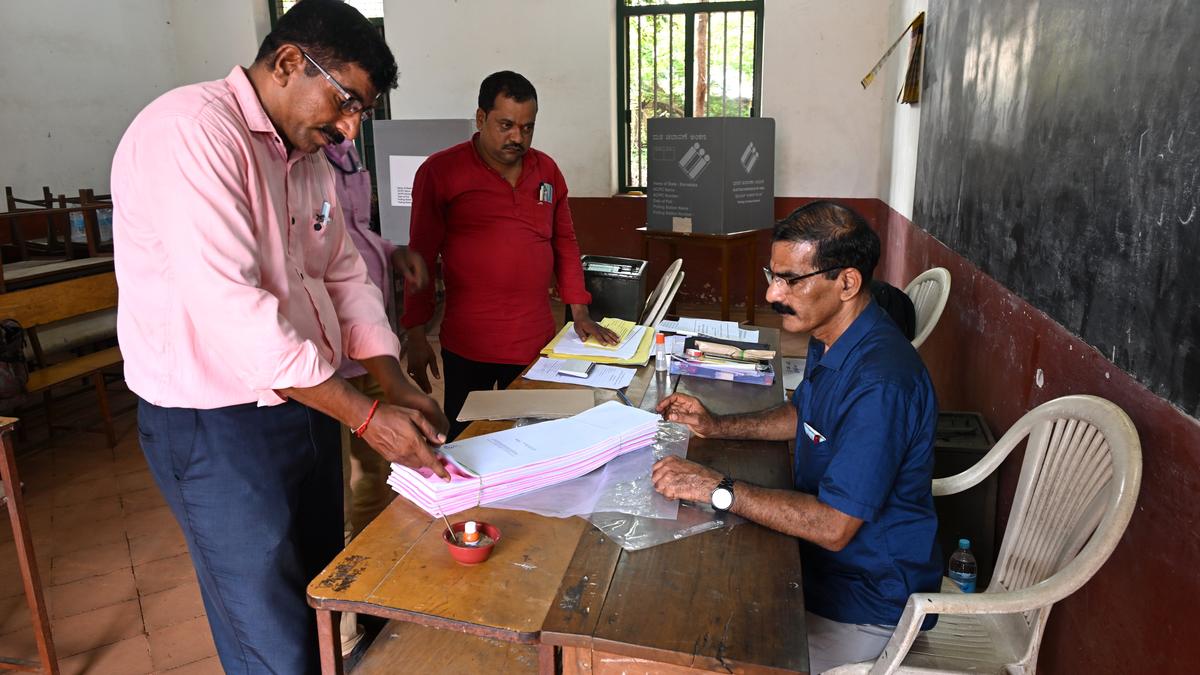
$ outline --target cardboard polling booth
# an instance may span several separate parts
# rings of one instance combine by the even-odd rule
[[[649,119],[647,225],[648,229],[713,234],[723,234],[770,227],[774,220],[774,157],[775,121],[769,118],[727,118]]]
[[[470,139],[474,131],[474,119],[428,119],[424,120],[377,120],[373,122],[376,181],[381,233],[384,238],[396,244],[407,244],[409,240],[409,227],[412,199],[412,182],[418,168],[429,155]]]

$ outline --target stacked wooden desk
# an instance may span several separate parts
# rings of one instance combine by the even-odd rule
[[[477,567],[461,567],[450,559],[440,535],[445,526],[401,498],[396,500],[308,586],[308,600],[317,609],[324,673],[341,672],[335,612],[352,611],[395,619],[367,652],[359,668],[365,672],[519,672],[566,673],[805,672],[808,664],[798,544],[794,539],[750,523],[700,534],[640,551],[627,552],[581,518],[555,519],[519,511],[479,508],[458,515],[497,524],[504,535],[489,561]],[[780,442],[730,441],[693,438],[688,457],[757,484],[787,488],[791,483],[788,445]],[[706,391],[709,405],[721,410],[742,409],[749,398],[782,401],[781,377],[772,389],[718,382]],[[638,404],[654,383],[653,366],[641,369],[627,393]],[[474,435],[506,428],[510,423],[489,422],[472,424],[465,433]],[[514,389],[564,386],[518,379]],[[763,329],[763,336],[778,346],[778,331]]]

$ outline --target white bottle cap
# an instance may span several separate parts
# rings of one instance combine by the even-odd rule
[[[464,528],[464,534],[473,534],[477,532],[477,526],[475,521],[466,521]]]

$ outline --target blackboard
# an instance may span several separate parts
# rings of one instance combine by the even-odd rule
[[[914,222],[1083,339],[1151,389],[1195,417],[1200,413],[1200,146],[1200,7],[1186,0],[1135,2],[1124,0],[1006,0],[1001,2],[930,0],[928,12]]]

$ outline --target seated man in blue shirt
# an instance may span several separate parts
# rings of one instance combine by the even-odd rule
[[[761,412],[726,416],[712,415],[696,398],[674,393],[657,407],[667,420],[687,424],[698,436],[795,441],[794,490],[769,489],[729,478],[709,468],[673,456],[662,460],[653,469],[654,486],[663,496],[709,503],[801,540],[811,672],[818,673],[841,664],[873,659],[882,651],[911,593],[939,590],[942,558],[936,540],[937,523],[931,489],[937,406],[931,380],[919,356],[897,326],[873,300],[868,287],[880,253],[880,240],[857,213],[832,202],[817,202],[801,207],[774,226],[767,298],[783,317],[783,329],[811,335],[804,380],[791,401]]]

